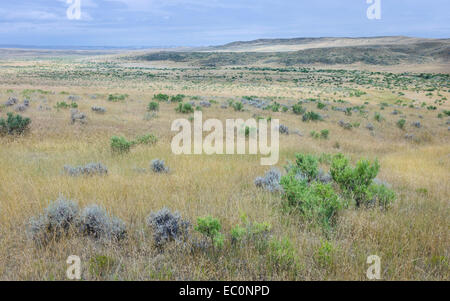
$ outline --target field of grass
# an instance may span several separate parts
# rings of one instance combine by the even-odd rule
[[[31,118],[30,130],[22,135],[0,135],[0,280],[66,280],[67,256],[78,255],[82,263],[82,279],[89,280],[366,280],[367,256],[378,255],[381,259],[381,278],[387,280],[449,280],[450,222],[450,146],[449,115],[450,80],[447,74],[393,73],[352,70],[335,70],[304,67],[278,68],[242,66],[155,68],[136,60],[131,67],[129,59],[110,57],[47,57],[0,59],[0,119],[18,107],[2,105],[11,97],[31,102],[20,115]],[[321,158],[320,165],[326,172],[330,167],[329,157],[339,153],[346,155],[354,165],[361,158],[379,161],[381,167],[377,179],[389,184],[397,197],[388,209],[356,207],[352,204],[338,211],[333,225],[326,229],[295,211],[284,210],[282,194],[268,192],[255,186],[254,179],[270,169],[260,165],[259,155],[173,155],[169,145],[175,133],[170,131],[172,120],[193,115],[176,113],[177,103],[159,102],[159,111],[149,112],[147,106],[159,92],[172,96],[183,93],[185,102],[210,101],[211,107],[202,108],[204,118],[244,118],[259,117],[277,119],[289,128],[290,135],[280,135],[280,159],[276,167],[283,172],[287,161],[295,161],[296,153],[311,154]],[[98,204],[125,222],[128,235],[123,240],[106,242],[72,232],[43,246],[29,238],[29,218],[42,214],[49,203],[61,197],[76,201],[81,208],[91,204]],[[146,224],[146,216],[165,207],[179,212],[182,218],[190,222],[189,238],[182,242],[171,241],[162,247],[155,246],[154,230]],[[229,233],[237,224],[245,227],[246,223],[270,223],[270,229],[263,237],[238,244],[233,243]],[[197,218],[209,215],[218,219],[222,225],[223,246],[215,246],[195,229]],[[154,134],[159,140],[153,145],[134,145],[128,153],[118,154],[111,151],[110,140],[112,136],[122,136],[129,140],[145,134]],[[108,168],[108,174],[73,177],[64,172],[64,165],[78,166],[99,161]],[[245,103],[245,99],[257,99],[288,106],[286,112],[260,109]],[[291,108],[300,101],[305,110],[321,114],[323,121],[304,122]],[[155,158],[164,160],[170,169],[168,173],[153,173],[149,165]],[[87,118],[85,123],[70,121],[72,101]],[[221,105],[243,100],[245,110],[239,111]],[[316,138],[310,133],[329,129],[328,139]],[[92,106],[101,106],[107,111],[102,114],[91,111]],[[351,124],[350,130],[339,125],[340,121]],[[400,119],[407,120],[402,129],[397,124]],[[56,106],[65,101],[70,108]],[[379,121],[374,119],[377,112],[381,115]]]

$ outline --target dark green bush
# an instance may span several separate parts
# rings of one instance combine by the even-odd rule
[[[186,96],[182,94],[178,94],[174,96],[171,96],[170,101],[171,102],[182,102],[185,97]]]
[[[175,110],[180,113],[190,113],[194,112],[194,109],[190,103],[179,103],[178,107]]]
[[[295,106],[294,104],[292,108],[293,112],[297,115],[300,115],[305,113],[306,109],[305,109],[300,105],[302,104],[295,104]]]
[[[7,113],[7,119],[5,120],[4,118],[0,118],[0,134],[19,135],[26,133],[29,129],[29,125],[31,124],[31,119],[29,118],[25,118],[20,115],[19,114],[15,115],[11,112]]]
[[[305,113],[302,118],[302,119],[304,122],[311,121],[319,121],[323,119],[321,115],[313,111],[312,111]]]
[[[242,102],[235,102],[234,104],[233,102],[233,107],[235,110],[236,111],[241,111],[243,110],[243,106]]]
[[[122,137],[113,136],[112,138],[111,136],[111,141],[110,145],[113,152],[116,153],[120,154],[127,153],[129,152],[134,143],[127,140],[126,138]]]
[[[372,162],[363,159],[357,162],[356,167],[352,168],[349,164],[349,160],[340,153],[333,158],[330,170],[330,173],[333,179],[340,187],[344,192],[355,200],[357,207],[366,204],[370,201],[369,187],[372,183],[373,179],[377,176],[379,169],[378,161]]]
[[[147,110],[150,111],[158,111],[159,109],[159,103],[155,102],[150,102],[147,107]]]
[[[404,129],[405,123],[406,125],[406,121],[405,119],[401,119],[399,120],[398,120],[396,124],[400,129]]]
[[[169,95],[165,94],[163,94],[159,93],[159,94],[154,95],[153,99],[159,101],[167,102],[169,99]]]
[[[204,235],[210,239],[213,246],[217,248],[219,248],[223,247],[224,243],[224,238],[222,233],[220,232],[222,227],[220,221],[217,219],[210,216],[205,216],[207,217],[201,217],[197,218],[197,224],[194,229]]]

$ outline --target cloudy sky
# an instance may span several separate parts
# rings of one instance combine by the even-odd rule
[[[450,38],[450,0],[381,0],[381,20],[368,20],[366,13],[368,7],[367,0],[81,0],[81,20],[69,20],[66,13],[69,5],[66,0],[0,0],[0,45],[117,46],[121,47],[158,46],[188,46],[215,45],[240,40],[250,40],[260,38],[318,37],[329,36],[345,36],[349,37],[399,35],[440,38]]]

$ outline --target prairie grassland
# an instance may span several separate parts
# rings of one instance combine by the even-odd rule
[[[374,254],[381,257],[382,280],[449,280],[450,220],[450,144],[447,117],[437,118],[438,113],[450,109],[446,100],[450,95],[449,79],[445,77],[439,81],[417,79],[413,84],[407,81],[387,86],[375,80],[393,76],[386,74],[358,74],[374,79],[369,83],[346,81],[353,76],[347,73],[261,70],[223,68],[207,70],[195,69],[151,69],[142,71],[117,65],[100,67],[90,61],[48,61],[18,66],[20,62],[4,62],[0,70],[0,90],[2,103],[12,96],[30,99],[30,107],[21,114],[32,119],[30,133],[20,137],[0,136],[0,280],[66,280],[67,256],[78,255],[82,261],[82,279],[90,280],[366,280],[367,256]],[[203,108],[203,118],[250,118],[256,116],[276,118],[290,129],[291,135],[280,135],[280,159],[277,166],[281,171],[287,160],[294,161],[296,153],[327,154],[345,153],[354,162],[361,158],[378,159],[382,166],[378,178],[391,184],[398,197],[389,210],[348,208],[340,211],[337,222],[332,231],[325,233],[298,216],[282,211],[281,195],[269,193],[255,187],[254,179],[269,169],[260,165],[259,156],[243,155],[204,155],[178,156],[171,154],[170,143],[174,133],[169,130],[173,120],[190,116],[174,112],[177,104],[161,102],[156,116],[147,115],[146,106],[157,93],[184,94],[186,102],[194,99],[215,100],[210,108]],[[120,243],[105,244],[85,237],[72,236],[39,248],[26,235],[29,218],[42,212],[51,201],[61,196],[77,201],[80,205],[99,204],[127,223],[128,238]],[[164,207],[179,211],[182,217],[195,225],[197,217],[211,215],[221,220],[226,241],[222,250],[196,249],[171,243],[162,250],[154,247],[152,232],[144,223],[148,214]],[[286,252],[293,266],[281,268],[271,260],[271,247],[261,252],[254,245],[232,246],[229,242],[230,230],[241,221],[243,213],[252,221],[271,223],[271,240],[288,239],[291,245]],[[288,112],[262,110],[246,105],[244,111],[237,112],[231,107],[224,109],[219,106],[230,99],[237,101],[249,95],[291,105],[302,99],[317,99],[303,104],[304,109],[320,112],[325,118],[318,122],[302,122],[301,116]],[[160,140],[153,146],[138,145],[125,155],[112,154],[110,147],[110,136],[124,136],[129,140],[146,133],[154,133]],[[83,165],[90,162],[101,162],[109,168],[108,176],[71,177],[63,173],[64,165]],[[71,124],[69,109],[55,109],[56,102],[67,101],[67,94],[79,96],[78,110],[87,114],[87,124]],[[150,161],[156,158],[164,159],[171,170],[167,175],[149,172]],[[362,106],[368,113],[353,113],[350,117],[331,106]],[[309,133],[325,129],[330,131],[329,139],[314,139]],[[116,93],[128,94],[124,101],[109,102],[107,96]],[[338,126],[340,120],[353,123],[351,131]],[[107,113],[97,114],[90,110],[95,105],[104,107]],[[404,129],[397,128],[396,123],[401,117],[407,121]],[[373,119],[375,111],[383,115],[381,123]],[[192,239],[202,240],[200,234],[191,229]],[[14,109],[2,106],[1,117]],[[316,108],[319,100],[327,104],[324,110]],[[430,85],[436,87],[430,96],[426,90]],[[421,129],[412,125],[412,121],[421,121]],[[374,126],[373,132],[365,128],[370,123]],[[328,163],[322,162],[322,168],[328,169]],[[107,264],[96,261],[105,257]],[[402,111],[397,115],[392,115],[393,110]],[[406,134],[414,135],[411,139],[405,139]],[[427,108],[436,105],[437,110]],[[443,99],[438,105],[436,99]]]

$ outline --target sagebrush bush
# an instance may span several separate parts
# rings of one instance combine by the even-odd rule
[[[43,214],[36,217],[32,217],[29,222],[28,227],[29,234],[34,241],[39,245],[44,245],[53,240],[58,240],[64,235],[68,235],[70,230],[75,227],[78,220],[79,209],[77,203],[61,197],[48,205]]]
[[[93,111],[97,113],[98,113],[102,114],[106,112],[106,109],[102,107],[98,106],[92,106],[91,109]]]
[[[284,134],[289,135],[289,128],[286,126],[282,124],[279,125],[279,130],[280,134]]]
[[[278,169],[274,168],[273,168],[266,172],[266,174],[262,177],[257,177],[254,181],[254,182],[256,186],[264,189],[270,192],[278,192],[282,191],[282,188],[280,184],[281,174],[281,173]]]
[[[104,175],[108,173],[108,170],[106,166],[101,163],[88,163],[87,165],[74,167],[68,165],[64,166],[64,170],[68,175],[73,176],[88,175],[86,176],[99,175]]]
[[[14,135],[20,135],[25,133],[29,130],[29,126],[31,123],[31,119],[29,118],[25,118],[18,114],[16,115],[8,111],[7,115],[7,119],[5,120],[4,118],[0,118],[0,134],[5,135],[5,134]]]
[[[164,208],[156,212],[152,212],[147,218],[147,225],[153,229],[154,233],[154,241],[157,246],[161,246],[168,242],[173,240],[178,241],[182,239],[186,239],[188,236],[188,231],[190,224],[188,221],[182,219],[179,213],[177,212],[172,213],[168,208]]]
[[[115,217],[111,217],[106,211],[105,209],[97,205],[91,205],[84,208],[81,212],[79,220],[79,228],[82,234],[88,236],[95,238],[95,239],[112,240],[118,241],[126,238],[127,233],[125,223],[121,220]]]
[[[151,161],[151,168],[153,172],[158,173],[164,173],[169,172],[169,169],[165,164],[164,160],[159,159],[155,159]]]

